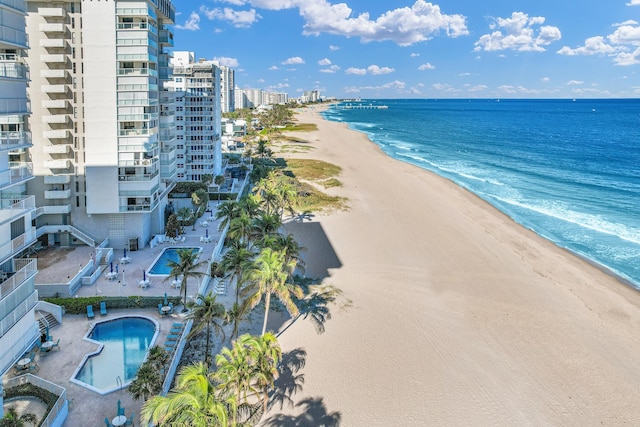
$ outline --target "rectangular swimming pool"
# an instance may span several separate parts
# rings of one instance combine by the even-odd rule
[[[163,249],[163,251],[154,262],[151,267],[148,271],[148,274],[159,275],[170,275],[171,268],[167,265],[167,261],[172,260],[170,261],[179,262],[178,249],[189,249],[193,252],[200,252],[202,248],[196,247],[189,247],[187,248],[167,248]]]

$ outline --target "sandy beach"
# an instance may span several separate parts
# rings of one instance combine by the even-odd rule
[[[315,147],[310,152],[290,157],[321,159],[342,166],[341,186],[326,192],[348,198],[349,210],[314,216],[311,221],[291,222],[286,226],[305,248],[306,274],[344,291],[339,303],[331,306],[331,319],[324,324],[325,330],[319,334],[310,321],[298,319],[279,335],[284,354],[299,349],[306,353],[292,402],[279,405],[264,417],[262,425],[364,426],[481,425],[640,425],[640,294],[599,269],[521,227],[474,195],[435,175],[387,157],[362,134],[350,130],[343,124],[324,121],[315,108],[297,114],[299,123],[317,123],[319,130],[298,135]]]

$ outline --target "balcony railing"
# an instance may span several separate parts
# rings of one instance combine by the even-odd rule
[[[26,96],[23,98],[0,98],[0,115],[14,115],[25,114],[29,113],[29,105]]]
[[[28,72],[27,74],[28,69],[25,65],[20,63],[0,62],[0,77],[9,78],[22,79],[26,79]]]
[[[13,150],[22,146],[29,146],[32,144],[30,132],[20,132],[0,131],[0,150]]]
[[[69,199],[71,196],[71,191],[72,190],[69,189],[65,190],[49,190],[44,192],[44,198],[48,200],[61,199]]]
[[[122,181],[130,182],[137,181],[149,181],[155,179],[158,175],[159,172],[157,170],[153,172],[146,174],[124,175],[119,175],[119,180]]]
[[[3,25],[4,26],[0,26],[0,42],[6,43],[24,48],[28,48],[26,34],[24,30],[22,31],[16,30]]]
[[[119,76],[136,75],[149,75],[153,77],[157,77],[159,75],[158,74],[157,70],[148,68],[119,68],[117,71]]]

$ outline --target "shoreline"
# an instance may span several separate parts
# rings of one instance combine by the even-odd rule
[[[291,322],[279,337],[284,352],[302,348],[307,353],[302,388],[292,397],[294,404],[273,408],[260,425],[267,425],[278,417],[295,421],[313,409],[346,425],[394,425],[597,424],[639,423],[640,411],[634,404],[640,396],[640,376],[636,368],[640,360],[640,341],[634,337],[640,322],[640,294],[596,266],[523,227],[479,197],[443,177],[391,158],[363,134],[348,128],[347,124],[325,120],[314,107],[297,114],[298,121],[318,123],[318,131],[298,134],[316,148],[309,153],[290,156],[318,159],[342,166],[342,186],[328,193],[348,197],[349,211],[315,216],[313,229],[289,223],[297,240],[310,251],[305,256],[308,276],[320,277],[324,283],[341,289],[348,304],[330,307],[332,318],[325,322],[325,333],[318,334],[307,321]],[[319,235],[326,244],[316,248]]]
[[[507,216],[515,225],[531,231],[541,238],[546,240],[555,246],[559,249],[579,258],[610,276],[614,278],[623,285],[631,288],[636,291],[640,291],[640,281],[634,281],[633,279],[625,277],[622,273],[618,272],[607,266],[583,254],[566,247],[538,233],[525,225],[518,222],[503,212],[486,200],[461,186],[454,181],[446,177],[439,175],[434,172],[420,167],[410,162],[394,158],[386,153],[373,141],[363,132],[353,128],[346,122],[338,122],[325,119],[320,113],[330,107],[323,105],[322,108],[317,110],[318,115],[324,120],[330,122],[338,124],[344,124],[349,131],[357,132],[363,134],[371,144],[375,145],[379,150],[381,154],[399,162],[416,167],[421,170],[441,179],[445,179],[458,187],[467,191],[472,195],[478,198],[500,213]]]

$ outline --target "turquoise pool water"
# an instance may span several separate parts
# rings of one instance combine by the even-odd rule
[[[151,347],[157,327],[152,320],[140,317],[125,317],[104,322],[96,323],[92,329],[85,338],[96,341],[104,346],[98,354],[88,356],[72,380],[97,392],[103,394],[119,389],[134,379],[139,368],[146,356],[147,350]]]
[[[169,275],[171,268],[167,266],[167,261],[170,260],[176,262],[180,261],[179,260],[178,252],[177,254],[178,249],[189,249],[193,252],[199,252],[201,248],[193,247],[188,248],[165,248],[148,271],[149,274],[162,275]]]

